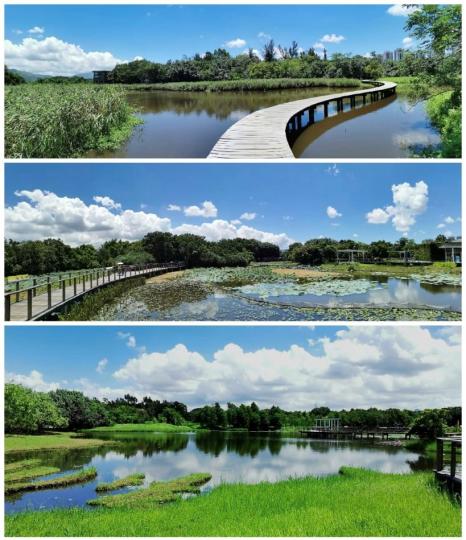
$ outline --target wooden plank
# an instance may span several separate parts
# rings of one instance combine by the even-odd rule
[[[328,115],[328,102],[336,100],[339,104],[343,98],[349,97],[352,101],[358,96],[363,96],[384,91],[394,92],[397,86],[395,83],[381,82],[379,86],[351,92],[332,94],[294,101],[259,110],[246,116],[237,122],[226,131],[216,143],[207,157],[209,159],[274,159],[295,158],[289,144],[286,131],[289,123],[296,115],[300,115],[310,109],[323,104]]]

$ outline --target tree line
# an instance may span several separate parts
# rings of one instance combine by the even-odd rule
[[[99,248],[89,244],[84,244],[77,247],[71,247],[59,239],[51,239],[32,241],[5,240],[5,272],[7,276],[27,274],[36,275],[74,270],[113,266],[118,262],[130,265],[140,265],[155,262],[182,262],[188,267],[206,267],[245,266],[254,261],[260,262],[280,258],[280,250],[277,245],[252,239],[239,238],[222,240],[215,242],[207,241],[204,237],[192,234],[173,235],[167,232],[155,232],[147,234],[142,240],[132,242],[114,239],[103,243]]]
[[[411,427],[412,432],[424,438],[429,438],[443,434],[447,429],[457,429],[461,424],[461,407],[451,407],[419,411],[391,408],[385,410],[376,408],[341,410],[332,410],[327,407],[316,407],[308,411],[286,411],[277,406],[262,409],[255,403],[237,405],[229,402],[225,409],[218,403],[189,410],[186,405],[178,401],[154,400],[148,395],[141,400],[129,394],[114,400],[91,398],[76,390],[58,389],[48,392],[38,392],[16,383],[5,383],[5,432],[10,434],[19,433],[39,433],[48,430],[70,429],[75,430],[118,424],[141,424],[147,422],[161,422],[177,425],[196,423],[202,428],[212,430],[227,430],[236,429],[252,431],[276,431],[288,427],[299,429],[312,427],[317,418],[340,418],[340,426],[349,426],[363,429],[381,427]]]

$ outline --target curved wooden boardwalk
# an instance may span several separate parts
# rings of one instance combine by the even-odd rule
[[[132,267],[92,270],[86,271],[77,276],[71,277],[61,276],[50,278],[36,285],[5,292],[4,296],[5,304],[5,321],[24,321],[44,319],[64,309],[68,303],[78,300],[85,295],[113,283],[140,276],[149,277],[184,268],[182,263],[160,263],[136,267]]]
[[[356,98],[361,97],[364,105],[368,97],[371,103],[392,95],[396,92],[396,83],[382,81],[373,83],[377,86],[355,91],[325,95],[290,102],[259,110],[239,120],[224,133],[213,147],[207,158],[212,159],[279,159],[295,157],[291,149],[293,143],[301,132],[314,123],[314,115],[316,107],[322,106],[324,110],[324,117],[328,117],[328,106],[330,102],[337,102],[337,112],[343,111],[343,100],[349,99],[352,107],[356,107]]]

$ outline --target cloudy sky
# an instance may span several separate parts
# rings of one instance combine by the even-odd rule
[[[374,50],[381,52],[401,47],[412,48],[416,44],[403,29],[409,8],[387,5],[284,5],[223,6],[219,5],[10,5],[6,6],[5,27],[5,62],[10,67],[41,74],[66,75],[88,72],[95,69],[112,69],[115,64],[143,57],[152,60],[162,62],[224,47],[236,56],[250,47],[260,52],[266,40],[273,37],[275,42],[287,46],[295,39],[304,50],[312,46],[320,53],[326,48],[329,54],[339,52],[367,55]],[[306,24],[295,24],[303,20]]]
[[[378,239],[395,240],[404,235],[417,240],[436,237],[440,233],[450,236],[460,234],[460,166],[455,164],[260,164],[254,165],[224,164],[10,164],[6,165],[5,237],[18,240],[60,238],[69,244],[92,243],[96,245],[113,238],[136,240],[153,231],[188,232],[202,235],[211,240],[237,237],[254,238],[275,243],[284,249],[292,242],[325,236],[341,239],[351,238],[369,242]],[[292,177],[294,190],[286,189]]]
[[[249,403],[254,400],[264,406],[276,404],[288,409],[300,408],[307,409],[322,405],[333,407],[400,407],[419,408],[458,405],[460,401],[460,327],[373,326],[333,327],[231,327],[226,326],[204,327],[88,327],[6,327],[6,380],[18,382],[44,392],[60,387],[79,389],[91,397],[117,397],[129,392],[141,398],[146,394],[159,399],[180,400],[192,407],[216,401]]]

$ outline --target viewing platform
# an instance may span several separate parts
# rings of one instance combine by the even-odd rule
[[[434,473],[437,480],[450,491],[461,495],[462,483],[462,473],[461,454],[462,440],[460,435],[456,436],[440,437],[436,439],[437,446],[436,449],[436,461]]]
[[[323,118],[329,117],[329,104],[335,101],[337,113],[344,111],[344,101],[349,100],[351,108],[356,108],[356,98],[361,98],[363,106],[368,101],[372,103],[396,94],[396,83],[387,82],[361,81],[365,83],[373,83],[374,87],[348,92],[331,94],[293,101],[259,110],[246,116],[237,122],[226,131],[216,143],[207,157],[209,159],[290,159],[294,157],[291,147],[299,135],[306,129],[315,123],[315,112],[317,107],[323,107]]]

